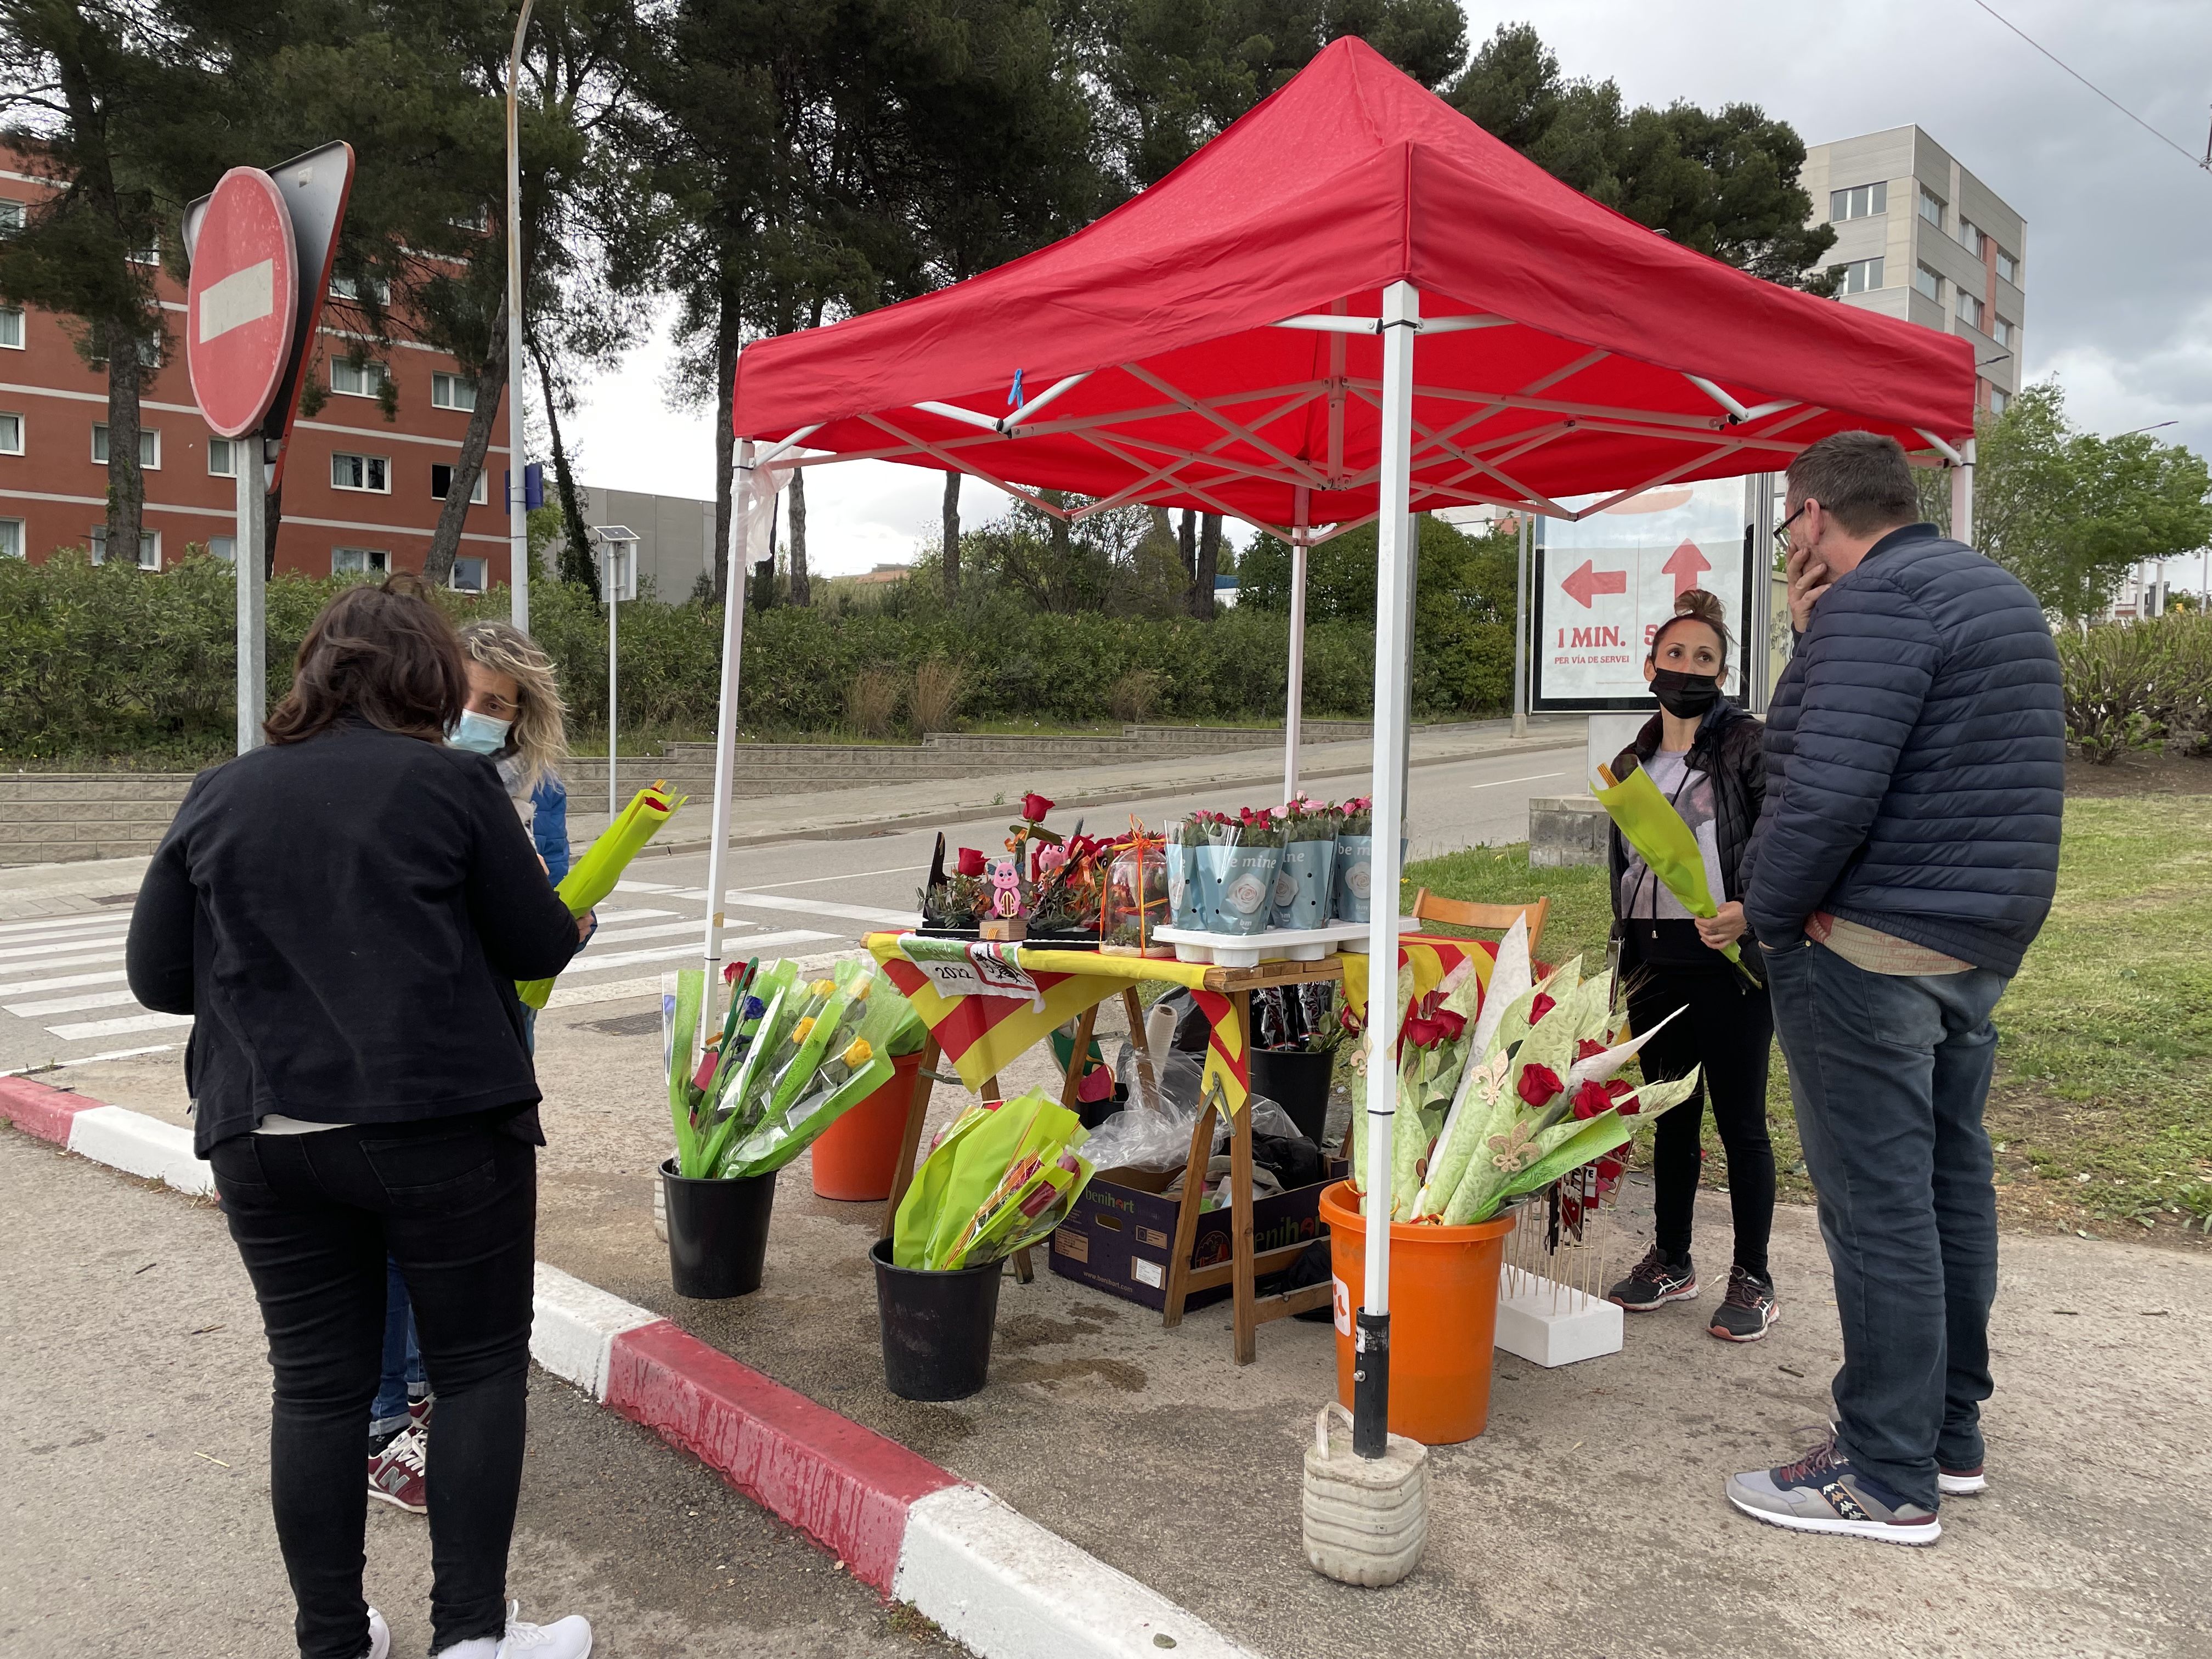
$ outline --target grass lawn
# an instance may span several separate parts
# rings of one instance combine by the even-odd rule
[[[2057,896],[2049,921],[1996,1012],[2002,1048],[1986,1120],[1996,1144],[2000,1212],[2006,1224],[2209,1246],[2212,1240],[2212,793],[2113,793],[2112,771],[2100,769],[2069,793]],[[1602,869],[1532,870],[1518,846],[1476,849],[1411,866],[1407,884],[1465,900],[1553,899],[1541,954],[1554,962],[1582,951],[1589,966],[1601,963],[1611,917]],[[1769,1110],[1784,1200],[1810,1200],[1778,1047],[1772,1065]],[[1707,1184],[1722,1185],[1725,1166],[1708,1123]]]

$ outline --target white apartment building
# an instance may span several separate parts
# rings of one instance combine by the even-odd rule
[[[1801,180],[1813,198],[1816,219],[1832,224],[1838,235],[1826,263],[1843,270],[1842,301],[1967,337],[1976,349],[1978,407],[2000,414],[2022,382],[2026,223],[2017,213],[1915,125],[1809,147]]]

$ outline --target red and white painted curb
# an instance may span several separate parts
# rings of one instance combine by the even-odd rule
[[[969,1482],[711,1347],[667,1321],[542,1262],[537,1266],[532,1354],[540,1366],[706,1462],[737,1489],[831,1552],[858,1580],[911,1605],[984,1659],[1152,1659],[1170,1650],[1181,1659],[1259,1659],[1256,1654]],[[0,1119],[75,1153],[198,1196],[213,1193],[210,1166],[194,1156],[188,1130],[19,1078],[0,1079]]]

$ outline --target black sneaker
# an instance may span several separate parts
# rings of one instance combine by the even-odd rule
[[[1731,1267],[1728,1291],[1708,1328],[1711,1335],[1730,1342],[1747,1343],[1762,1340],[1778,1316],[1778,1304],[1771,1280],[1762,1279],[1739,1265]]]
[[[1904,1545],[1932,1545],[1942,1534],[1936,1513],[1917,1505],[1856,1469],[1837,1449],[1832,1431],[1804,1457],[1790,1465],[1730,1476],[1725,1484],[1725,1494],[1735,1507],[1760,1522],[1795,1530],[1846,1534]]]
[[[1678,1262],[1669,1262],[1656,1243],[1626,1279],[1620,1280],[1607,1292],[1607,1299],[1632,1312],[1652,1312],[1669,1302],[1692,1298],[1698,1294],[1698,1282],[1692,1260],[1686,1255]]]

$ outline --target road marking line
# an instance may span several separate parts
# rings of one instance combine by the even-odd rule
[[[134,994],[126,988],[111,991],[88,993],[52,1000],[3,1005],[6,1012],[24,1018],[76,1012],[96,1008],[139,1006]]]
[[[0,925],[0,937],[10,938],[30,933],[58,933],[106,926],[127,926],[130,912],[109,910],[97,915],[82,915]]]
[[[1565,772],[1556,772],[1549,774],[1534,775],[1469,785],[1469,790],[1477,790],[1526,781],[1544,781],[1572,775]]]
[[[676,893],[678,890],[676,885],[629,879],[619,879],[616,884],[616,890],[660,894]]]
[[[647,962],[701,958],[703,951],[703,939],[700,944],[659,947],[617,953],[592,963],[580,963],[569,971],[600,971]],[[832,939],[836,935],[805,930],[794,930],[779,933],[744,936],[730,941],[734,949],[726,951],[725,960],[736,959],[786,944],[806,943]]]
[[[63,1060],[51,1061],[39,1066],[0,1072],[0,1078],[32,1076],[51,1071],[171,1051],[180,1046],[174,1043],[164,1043],[106,1052]]]
[[[678,921],[644,927],[619,928],[596,933],[577,960],[589,961],[591,948],[603,941],[616,943],[693,933],[703,937],[706,919],[702,916]]]
[[[127,971],[118,969],[110,970],[35,980],[0,986],[0,995],[30,994],[68,989],[94,984],[112,984],[124,981]]]
[[[763,892],[732,891],[726,896],[726,903],[731,906],[822,916],[863,922],[908,930],[918,924],[917,913],[800,898],[779,898]]]
[[[0,960],[14,961],[80,951],[92,945],[112,946],[113,954],[119,955],[125,945],[125,935],[118,933],[112,938],[81,938],[30,945],[15,945],[0,949]]]
[[[35,962],[14,963],[0,965],[0,972],[37,972],[99,963],[120,963],[125,953],[119,944],[113,948]]]
[[[862,879],[884,874],[915,872],[915,866],[902,865],[892,868],[849,873],[780,883],[758,884],[752,891],[770,892],[794,886]]]
[[[49,1026],[46,1028],[51,1035],[70,1041],[185,1026],[192,1024],[192,1016],[149,1013],[135,1017]]]

